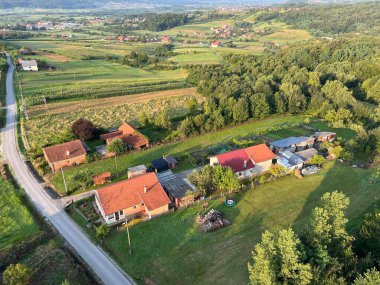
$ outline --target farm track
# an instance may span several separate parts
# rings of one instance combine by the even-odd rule
[[[53,115],[66,113],[73,112],[85,109],[90,109],[103,108],[106,106],[118,106],[128,104],[133,104],[153,99],[175,97],[185,95],[196,95],[196,88],[183,88],[185,89],[163,90],[165,91],[152,92],[130,95],[94,99],[78,101],[63,102],[46,104],[47,105],[36,105],[29,108],[28,111],[29,116],[32,117],[49,114]]]

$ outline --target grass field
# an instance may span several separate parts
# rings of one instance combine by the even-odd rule
[[[221,142],[225,142],[237,138],[258,134],[265,134],[266,130],[274,127],[303,122],[303,116],[277,116],[257,121],[251,121],[247,123],[200,136],[192,137],[183,141],[175,142],[145,150],[141,152],[134,152],[118,157],[118,171],[124,173],[129,167],[141,164],[149,164],[152,160],[163,156],[164,155],[173,155],[177,157],[181,157],[185,155],[196,151],[205,150],[210,147],[217,145]],[[107,171],[111,171],[111,173],[115,174],[115,166],[112,158],[93,163],[71,168],[66,170],[66,175],[70,175],[79,169],[87,168],[95,174],[101,173]],[[56,187],[57,191],[63,194],[65,193],[62,177],[60,174],[56,174],[52,177],[52,181]],[[123,176],[119,179],[126,178],[127,177]]]
[[[6,247],[13,246],[21,241],[32,237],[40,231],[38,226],[33,217],[24,204],[25,202],[19,196],[24,194],[18,189],[15,188],[11,183],[0,178],[0,218],[0,250]]]
[[[279,31],[272,34],[261,37],[259,39],[260,42],[276,42],[282,44],[286,43],[290,43],[302,40],[307,40],[311,38],[312,36],[305,30],[288,29],[284,29],[284,30]]]
[[[379,185],[368,184],[368,178],[375,170],[368,170],[356,169],[338,162],[330,161],[317,174],[306,177],[302,180],[293,176],[285,177],[257,187],[236,195],[237,206],[233,208],[227,208],[222,203],[222,199],[211,204],[209,208],[216,208],[223,212],[232,223],[229,227],[210,233],[205,234],[201,232],[195,220],[197,213],[202,212],[199,205],[175,212],[159,218],[130,227],[130,232],[133,254],[129,255],[128,251],[127,232],[122,228],[114,231],[104,244],[105,248],[111,253],[125,270],[142,285],[146,277],[158,284],[248,284],[247,262],[251,260],[251,251],[256,243],[260,241],[262,232],[267,229],[272,230],[283,228],[292,227],[299,233],[309,220],[312,209],[317,206],[323,193],[336,190],[342,191],[349,197],[351,202],[347,213],[350,220],[349,230],[356,229],[363,214],[372,205],[378,202],[380,195]]]

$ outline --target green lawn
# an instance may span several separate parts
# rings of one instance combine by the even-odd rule
[[[36,222],[24,204],[25,202],[19,196],[24,194],[18,189],[16,189],[9,181],[5,181],[1,177],[0,182],[0,250],[6,247],[14,245],[39,233],[39,228]]]
[[[195,220],[197,213],[201,211],[199,206],[192,207],[146,222],[131,227],[130,231],[133,253],[131,257],[128,252],[127,233],[125,229],[115,230],[105,243],[106,248],[126,271],[142,285],[146,277],[159,284],[248,284],[247,262],[251,260],[250,253],[256,243],[260,240],[262,232],[267,229],[272,230],[289,227],[294,227],[297,232],[301,231],[310,218],[311,210],[317,206],[323,193],[336,190],[342,191],[350,197],[351,204],[348,210],[348,217],[353,220],[349,223],[349,230],[355,229],[360,222],[360,218],[367,209],[380,198],[380,189],[379,185],[368,184],[368,178],[374,170],[368,170],[356,169],[338,162],[332,161],[325,164],[324,169],[318,173],[301,179],[290,176],[262,185],[237,195],[237,206],[233,208],[228,208],[216,201],[209,207],[215,207],[227,215],[233,225],[212,233],[205,234],[201,232]]]
[[[240,125],[215,132],[190,138],[183,141],[176,142],[148,149],[141,152],[134,152],[118,157],[118,171],[124,173],[129,167],[141,164],[149,164],[151,161],[164,155],[173,155],[179,157],[196,151],[203,150],[216,145],[221,142],[232,140],[234,138],[238,138],[256,134],[265,134],[268,129],[278,126],[299,123],[303,121],[303,116],[276,116],[257,121],[251,121],[245,124]],[[112,158],[71,168],[66,170],[66,175],[69,175],[81,169],[86,168],[96,174],[108,171],[115,174],[115,165]],[[59,192],[63,194],[65,193],[62,177],[58,172],[52,177],[52,181]],[[124,175],[122,178],[126,178]]]
[[[346,128],[334,128],[327,125],[326,123],[320,121],[318,122],[312,122],[307,125],[314,128],[315,128],[319,131],[328,131],[335,132],[337,135],[337,137],[340,137],[344,139],[350,139],[354,137],[355,137],[356,133],[354,130]]]

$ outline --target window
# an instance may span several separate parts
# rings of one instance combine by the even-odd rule
[[[119,211],[119,214],[122,215],[123,215],[123,210]]]
[[[134,204],[133,209],[136,209],[138,207],[135,205]]]
[[[114,218],[114,214],[113,214],[111,215],[110,215],[107,217],[108,219],[109,220]]]

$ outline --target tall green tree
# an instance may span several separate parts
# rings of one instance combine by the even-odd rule
[[[301,258],[303,254],[300,250],[300,241],[291,229],[284,229],[275,234],[273,234],[268,231],[264,232],[261,242],[255,246],[255,250],[252,252],[253,264],[248,264],[250,284],[252,285],[273,284],[286,284],[303,285],[310,284],[312,279],[311,266],[302,262]]]

